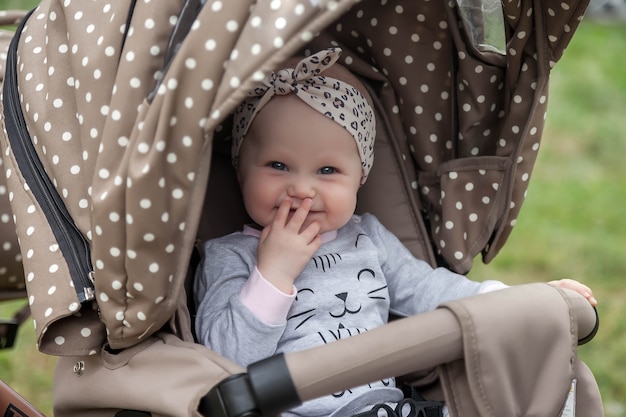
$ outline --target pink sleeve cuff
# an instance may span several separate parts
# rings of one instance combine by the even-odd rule
[[[296,290],[295,285],[292,290],[292,294],[286,294],[279,290],[262,276],[259,270],[255,267],[240,292],[240,299],[247,308],[252,311],[255,316],[264,323],[270,325],[283,325],[286,321],[288,312],[296,296]]]

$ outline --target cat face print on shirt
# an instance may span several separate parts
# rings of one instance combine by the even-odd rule
[[[355,238],[354,248],[340,252],[330,252],[315,256],[296,281],[297,295],[288,317],[288,333],[292,332],[302,337],[318,337],[317,343],[327,343],[357,334],[385,323],[389,308],[389,297],[386,280],[376,258],[369,259],[362,257],[363,253],[357,249],[361,234]]]
[[[359,250],[359,242],[369,241],[364,235],[359,234],[352,245],[339,252],[330,252],[319,254],[312,259],[296,281],[297,295],[287,318],[287,328],[284,334],[284,350],[296,350],[305,349],[333,342],[357,335],[384,324],[388,318],[390,302],[386,279],[373,250]],[[393,384],[393,379],[385,379],[364,386],[357,390],[378,387],[386,387]],[[337,398],[354,394],[352,389],[332,394]]]

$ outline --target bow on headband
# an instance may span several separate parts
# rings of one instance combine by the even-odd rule
[[[258,112],[276,95],[294,94],[313,109],[326,116],[343,127],[352,135],[356,142],[363,169],[362,184],[366,180],[373,162],[373,151],[375,136],[375,120],[373,110],[364,96],[357,88],[343,81],[320,74],[333,65],[340,56],[341,48],[330,48],[319,52],[301,60],[294,68],[287,68],[274,72],[263,81],[263,85],[254,89],[235,111],[232,135],[232,158],[236,161],[241,144]]]

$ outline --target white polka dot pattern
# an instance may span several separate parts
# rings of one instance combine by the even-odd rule
[[[504,2],[505,20],[511,32],[507,56],[482,54],[463,44],[464,34],[455,20],[454,3],[427,1],[276,1],[262,2],[210,1],[202,8],[173,59],[164,67],[170,36],[176,25],[183,0],[163,2],[126,0],[83,7],[83,2],[43,0],[25,26],[19,43],[18,74],[22,106],[36,151],[80,231],[91,243],[98,310],[79,306],[65,262],[38,205],[19,172],[7,141],[2,139],[7,180],[7,195],[14,213],[40,350],[58,355],[95,353],[107,340],[114,349],[134,345],[168,322],[177,308],[199,222],[217,126],[259,80],[285,58],[300,50],[317,50],[329,46],[342,46],[344,63],[371,81],[382,104],[392,150],[387,160],[400,170],[373,167],[381,185],[376,211],[385,220],[385,181],[402,182],[404,189],[396,197],[413,210],[413,217],[394,229],[400,235],[421,234],[418,252],[433,263],[436,253],[457,271],[467,270],[477,252],[492,257],[505,241],[519,210],[538,148],[546,105],[547,74],[571,36],[581,13],[570,0],[567,12],[560,2],[547,1],[541,14],[535,14],[529,1]],[[546,39],[536,38],[535,25],[550,29]],[[423,238],[428,225],[431,237]],[[129,6],[136,4],[129,20]]]
[[[329,42],[356,53],[345,63],[366,77],[382,81],[382,100],[398,138],[397,164],[404,167],[405,189],[417,192],[418,206],[424,211],[431,239],[438,256],[450,268],[462,273],[469,271],[474,258],[482,252],[485,261],[491,260],[498,252],[513,228],[524,198],[539,146],[547,104],[547,84],[549,70],[560,57],[582,15],[584,7],[576,7],[575,3],[550,2],[540,16],[535,15],[530,2],[506,1],[503,5],[506,25],[511,29],[506,56],[478,51],[465,43],[462,23],[450,24],[449,16],[457,10],[445,10],[455,4],[423,0],[411,2],[396,2],[382,14],[377,2],[359,4],[315,41],[312,50]],[[536,38],[535,28],[540,23],[554,33],[546,39]],[[384,216],[384,197],[377,209]],[[392,231],[399,235],[404,234],[403,225]],[[425,250],[415,250],[422,255]]]

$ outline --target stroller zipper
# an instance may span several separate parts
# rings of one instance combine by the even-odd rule
[[[6,69],[3,91],[3,101],[7,136],[13,150],[14,156],[21,173],[44,213],[65,259],[79,300],[81,304],[95,299],[92,267],[89,243],[74,223],[66,207],[47,174],[37,154],[27,129],[19,98],[16,64],[17,47],[20,35],[25,23],[33,11],[32,10],[26,16],[18,27],[12,40],[7,54]]]

